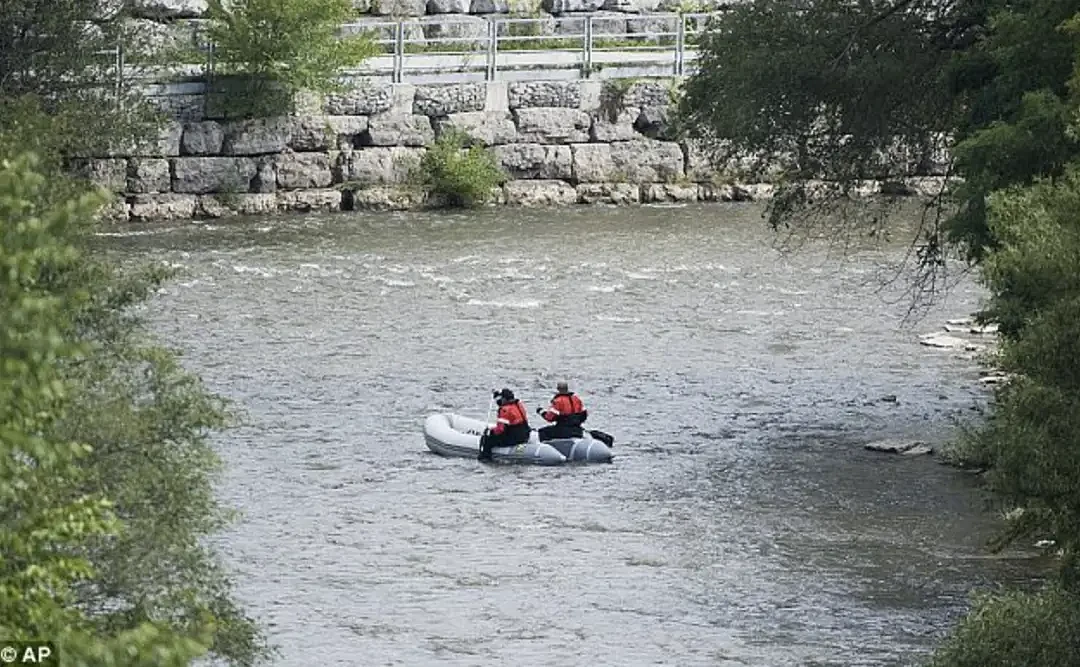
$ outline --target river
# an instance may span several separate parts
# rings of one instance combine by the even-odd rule
[[[903,242],[863,248],[840,264],[814,245],[791,257],[780,257],[755,205],[533,210],[493,209],[470,213],[342,214],[126,227],[103,242],[126,258],[160,257],[182,272],[151,305],[153,325],[210,384],[246,408],[249,423],[216,439],[228,467],[220,492],[244,516],[220,541],[243,599],[281,650],[280,665],[619,665],[865,666],[915,664],[964,610],[970,588],[1025,575],[1026,561],[990,556],[982,546],[996,524],[969,478],[926,457],[904,458],[866,452],[861,444],[890,435],[940,439],[984,397],[973,361],[918,345],[917,335],[978,307],[979,288],[963,281],[915,329],[901,326],[905,307],[875,290],[876,266],[902,256]],[[616,436],[614,464],[550,469],[441,458],[425,449],[422,418],[437,410],[484,417],[492,388],[511,387],[534,413],[562,378],[585,398],[592,425]]]

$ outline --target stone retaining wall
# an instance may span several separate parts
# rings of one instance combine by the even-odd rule
[[[751,199],[769,195],[769,187],[728,185],[693,145],[666,139],[673,80],[654,79],[619,83],[591,81],[480,83],[427,85],[393,84],[367,85],[328,100],[316,114],[224,123],[187,114],[169,123],[157,138],[77,161],[73,167],[102,186],[122,195],[109,214],[120,220],[211,218],[234,214],[260,214],[278,211],[345,210],[402,210],[422,205],[423,194],[411,183],[425,149],[444,132],[456,128],[490,149],[510,180],[494,195],[501,204],[533,205]]]

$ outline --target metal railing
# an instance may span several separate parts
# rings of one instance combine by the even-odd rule
[[[125,50],[122,44],[118,44],[112,48],[96,51],[94,55],[103,57],[102,70],[103,80],[111,80],[112,94],[117,108],[122,106],[125,87],[125,72],[126,68],[125,57]],[[107,62],[112,64],[105,64]]]
[[[498,80],[500,71],[532,68],[578,70],[581,78],[589,78],[606,69],[650,66],[675,76],[685,75],[688,61],[695,59],[697,41],[714,13],[659,13],[639,15],[598,15],[533,18],[502,18],[442,15],[437,20],[373,21],[341,25],[341,34],[373,33],[375,43],[383,49],[383,59],[377,57],[356,72],[372,72],[390,76],[393,82],[403,82],[412,75],[452,67],[459,74],[475,73],[486,82]]]
[[[402,82],[447,82],[653,76],[682,76],[692,72],[697,59],[697,43],[712,18],[719,13],[694,13],[616,14],[530,18],[459,15],[443,15],[401,20],[371,20],[341,25],[339,36],[368,34],[381,51],[357,68],[345,71],[343,75]],[[192,35],[197,58],[184,64],[147,67],[126,62],[122,46],[104,53],[115,56],[117,100],[127,85],[149,85],[157,95],[201,93],[219,65],[214,44],[198,35]]]

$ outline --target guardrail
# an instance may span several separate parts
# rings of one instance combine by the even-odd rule
[[[652,67],[661,73],[679,76],[686,74],[687,65],[696,59],[696,44],[713,13],[664,13],[636,15],[596,15],[535,18],[493,18],[440,16],[436,19],[353,23],[341,26],[341,34],[374,33],[376,43],[384,52],[353,72],[388,75],[393,82],[402,82],[449,68],[462,76],[458,79],[494,81],[507,78],[502,73],[533,69],[577,71],[580,78],[591,78],[607,69]]]
[[[341,74],[400,83],[415,83],[633,77],[640,76],[682,76],[692,72],[697,61],[697,44],[709,21],[719,13],[665,13],[630,15],[596,15],[532,18],[456,15],[429,16],[418,19],[383,21],[376,20],[345,24],[339,27],[339,36],[369,34],[382,53]],[[218,69],[214,45],[194,34],[196,58],[188,63],[163,66],[138,65],[126,61],[123,45],[101,52],[111,63],[105,68],[119,104],[126,86],[137,85],[154,95],[199,94]]]

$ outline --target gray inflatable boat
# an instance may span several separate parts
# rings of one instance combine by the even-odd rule
[[[612,449],[588,431],[584,431],[581,438],[562,438],[541,442],[537,430],[532,430],[529,443],[508,447],[496,447],[492,449],[493,460],[544,465],[559,465],[566,462],[610,463],[614,459]],[[429,448],[434,452],[444,456],[477,458],[479,451],[480,437],[487,426],[485,422],[455,414],[435,414],[428,417],[424,426],[425,439]]]
[[[612,450],[602,441],[593,437],[589,431],[584,431],[581,438],[550,439],[543,442],[558,450],[569,462],[608,463],[614,459]],[[530,440],[534,439],[539,442],[537,431],[533,431]]]
[[[431,415],[425,420],[424,433],[427,446],[434,452],[443,456],[471,458],[476,459],[479,454],[479,442],[484,430],[488,426],[483,421],[454,414],[441,413]],[[492,448],[492,460],[496,461],[553,466],[565,464],[567,458],[558,449],[548,444],[540,442],[535,432],[532,432],[530,442],[514,446]]]

